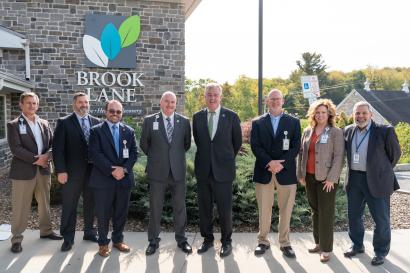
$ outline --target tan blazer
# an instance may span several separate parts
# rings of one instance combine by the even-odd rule
[[[34,135],[29,125],[22,115],[7,123],[7,138],[10,149],[13,156],[10,171],[9,178],[17,180],[30,180],[34,178],[36,174],[37,166],[32,164],[38,159],[34,157],[38,154],[38,150]],[[40,127],[42,135],[43,145],[42,155],[43,154],[51,152],[52,142],[52,132],[48,122],[43,119],[39,119]],[[26,126],[27,134],[20,134],[19,126],[20,118],[23,118],[23,122]],[[48,168],[44,168],[40,167],[41,174],[46,175],[50,174],[50,163]]]
[[[338,182],[342,168],[344,152],[344,141],[342,129],[334,127],[329,127],[327,143],[320,143],[320,135],[317,142],[315,145],[315,158],[316,162],[315,167],[315,176],[316,180],[321,181],[327,180],[331,182],[338,183]],[[301,149],[299,154],[298,175],[299,178],[306,176],[306,169],[308,157],[308,151],[312,134],[315,130],[309,126],[304,131],[301,142]]]

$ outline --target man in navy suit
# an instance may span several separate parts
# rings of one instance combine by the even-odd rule
[[[222,88],[219,84],[211,83],[205,87],[205,94],[206,108],[194,114],[193,119],[193,134],[197,149],[195,157],[195,175],[197,180],[200,228],[201,236],[205,238],[197,253],[205,253],[213,244],[214,239],[213,232],[213,205],[215,201],[218,211],[221,228],[221,239],[222,247],[219,254],[222,258],[230,255],[232,248],[231,242],[232,228],[232,187],[236,172],[235,162],[235,158],[242,144],[242,136],[239,117],[236,113],[220,105],[222,94]]]
[[[91,173],[90,182],[90,186],[94,192],[96,213],[98,221],[98,233],[99,255],[103,257],[108,257],[110,253],[108,245],[110,241],[107,237],[109,229],[109,223],[111,217],[112,219],[113,229],[111,239],[115,248],[122,252],[130,252],[129,246],[124,243],[123,236],[123,231],[127,217],[131,188],[134,183],[133,167],[137,159],[137,152],[134,129],[120,122],[122,117],[123,108],[120,102],[115,100],[111,100],[106,103],[105,111],[106,121],[91,128],[90,134],[89,157],[94,165]]]
[[[100,120],[88,114],[89,108],[89,99],[85,93],[79,92],[74,94],[73,99],[73,113],[58,120],[54,134],[53,149],[53,159],[58,181],[62,186],[62,209],[60,229],[60,234],[64,237],[64,241],[61,247],[61,251],[69,251],[74,243],[75,230],[77,215],[77,206],[81,193],[83,197],[84,235],[82,239],[97,242],[96,230],[93,225],[94,219],[94,199],[92,191],[88,187],[92,165],[88,158],[88,146],[90,131],[91,127],[100,123]]]
[[[301,128],[299,120],[283,112],[284,99],[281,91],[277,89],[273,89],[269,93],[266,99],[266,104],[269,110],[269,112],[261,116],[252,122],[251,139],[251,148],[256,158],[254,169],[253,181],[256,182],[256,197],[258,205],[259,215],[259,222],[258,245],[255,250],[255,255],[261,255],[270,247],[270,243],[267,238],[271,225],[272,208],[274,199],[274,193],[276,190],[278,196],[279,218],[278,230],[280,249],[286,257],[292,258],[296,257],[289,240],[290,224],[291,216],[294,204],[297,186],[296,165],[296,158],[300,150],[301,134]]]

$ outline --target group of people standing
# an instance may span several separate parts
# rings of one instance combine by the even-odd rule
[[[291,218],[298,182],[305,187],[309,203],[312,209],[313,232],[315,244],[308,252],[320,254],[320,261],[327,262],[332,251],[335,202],[336,191],[346,150],[348,166],[346,185],[348,203],[349,235],[353,243],[352,248],[345,252],[346,258],[364,252],[363,242],[364,230],[362,218],[366,202],[376,225],[373,242],[375,254],[372,265],[382,264],[390,246],[390,195],[399,186],[392,170],[400,157],[400,147],[393,128],[371,122],[371,106],[365,102],[359,102],[353,108],[354,123],[343,131],[335,126],[336,108],[330,100],[321,99],[312,104],[308,112],[309,125],[301,135],[300,120],[283,112],[284,99],[280,90],[272,89],[266,97],[268,112],[252,121],[251,148],[256,158],[253,177],[259,214],[258,244],[254,255],[263,255],[270,246],[268,235],[270,230],[275,191],[278,199],[279,214],[278,237],[280,249],[286,257],[296,258],[289,238]],[[113,100],[106,102],[104,121],[89,115],[89,97],[80,92],[73,95],[73,113],[58,120],[53,134],[47,121],[38,117],[39,98],[34,92],[21,94],[20,101],[21,115],[8,124],[8,141],[13,157],[10,172],[12,183],[12,253],[22,252],[23,233],[26,228],[33,194],[37,200],[40,220],[40,237],[63,241],[60,251],[69,251],[73,248],[79,197],[83,197],[84,234],[82,239],[98,243],[98,255],[108,257],[111,251],[109,243],[120,252],[129,252],[130,248],[124,241],[123,232],[127,217],[131,188],[134,183],[133,167],[138,157],[137,145],[134,130],[122,122],[123,107],[119,101]],[[176,245],[186,254],[193,252],[185,234],[187,220],[185,200],[186,192],[186,153],[191,147],[191,131],[197,148],[195,159],[200,231],[203,241],[196,253],[201,254],[214,246],[213,223],[214,202],[218,211],[221,234],[220,257],[226,257],[232,253],[232,187],[236,172],[235,159],[243,142],[239,116],[234,112],[221,106],[222,88],[219,84],[211,83],[205,87],[206,108],[194,114],[192,123],[185,117],[175,112],[178,97],[171,91],[163,92],[160,102],[160,112],[144,117],[139,147],[147,156],[146,174],[149,182],[150,208],[147,255],[153,255],[159,247],[162,213],[166,189],[171,191]],[[62,210],[59,236],[51,229],[50,210],[51,160],[62,189]],[[110,219],[112,223],[112,238],[108,238]],[[97,229],[93,226],[97,217]]]

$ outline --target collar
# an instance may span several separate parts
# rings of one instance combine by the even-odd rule
[[[111,121],[106,120],[107,126],[108,124],[110,131],[112,127],[114,125],[114,123],[110,122]],[[115,123],[115,125],[117,125],[119,128],[121,126],[121,122],[116,122],[118,123]]]
[[[82,116],[81,116],[76,112],[74,110],[74,113],[79,121],[80,120],[83,118],[89,119],[88,118],[88,112],[86,115]]]
[[[31,121],[28,117],[23,114],[25,113],[21,113],[21,115],[25,118],[27,122],[31,122]],[[38,114],[37,116],[35,113],[35,119],[34,123],[37,123],[39,120]]]
[[[173,120],[175,115],[175,112],[174,112],[169,116],[165,115],[165,114],[161,109],[161,113],[164,120],[165,119],[169,117],[172,121]]]
[[[217,109],[214,111],[216,115],[219,115],[221,109],[221,105],[219,105]],[[207,108],[207,113],[211,113],[211,112],[207,107],[206,110]]]
[[[372,122],[371,120],[365,128],[365,132],[366,132],[370,129]],[[355,124],[356,128],[356,130],[361,131],[359,127]]]
[[[280,114],[277,116],[275,116],[269,112],[268,113],[271,118],[277,119],[282,117],[284,113],[282,110],[281,114]]]

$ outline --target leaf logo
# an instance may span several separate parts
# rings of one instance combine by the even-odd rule
[[[140,32],[140,17],[137,15],[133,15],[125,19],[117,30],[116,26],[111,22],[104,26],[101,32],[100,40],[88,34],[84,35],[83,40],[83,49],[88,60],[95,65],[101,67],[108,67],[110,61],[114,61],[120,53],[122,49],[135,44],[138,39]]]

